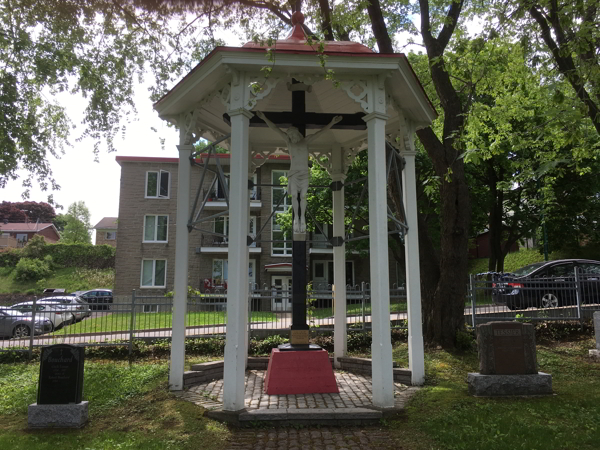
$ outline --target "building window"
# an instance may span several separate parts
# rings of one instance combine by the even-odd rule
[[[212,276],[212,285],[215,287],[227,287],[228,273],[228,259],[213,259]],[[256,274],[256,264],[254,259],[249,259],[249,283],[255,284]]]
[[[108,240],[115,240],[116,238],[116,232],[112,231],[108,232],[106,232],[105,239]]]
[[[166,285],[166,260],[142,260],[142,268],[141,287],[145,287],[164,288]]]
[[[144,219],[144,242],[167,242],[168,238],[168,215],[146,215]]]
[[[272,242],[272,256],[280,255],[287,256],[292,254],[292,242],[286,234],[282,231],[280,226],[277,222],[277,216],[281,213],[287,212],[291,204],[291,197],[285,194],[287,187],[284,186],[278,187],[281,183],[280,178],[288,176],[286,171],[273,170],[272,173],[272,184],[277,186],[272,186],[272,209],[275,213],[272,218],[272,228],[271,235],[273,241],[286,241],[284,242]],[[280,201],[282,202],[277,206]]]
[[[214,219],[213,224],[213,232],[225,235],[224,239],[222,236],[215,236],[215,242],[219,243],[223,242],[227,244],[229,235],[229,222],[230,224],[229,216],[222,216]],[[256,216],[250,216],[249,229],[248,233],[252,238],[256,237]],[[253,242],[251,247],[256,247],[256,242]]]
[[[18,243],[23,244],[27,243],[28,239],[28,235],[26,234],[18,234],[17,232],[16,236],[15,236]]]
[[[146,198],[169,198],[170,176],[169,172],[160,170],[161,171],[150,171],[146,173]]]
[[[143,312],[146,313],[157,313],[158,311],[158,304],[144,304],[143,307]]]

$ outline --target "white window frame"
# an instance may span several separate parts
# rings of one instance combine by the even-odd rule
[[[169,215],[165,214],[148,214],[144,215],[143,226],[143,234],[142,239],[143,237],[142,243],[168,243],[169,223]],[[158,228],[158,217],[166,217],[166,224],[167,228],[166,233],[166,240],[157,240]],[[146,240],[146,217],[155,217],[154,224],[154,240]]]
[[[214,279],[214,265],[215,261],[222,261],[222,285],[224,286],[228,281],[228,269],[227,272],[227,277],[223,276],[225,265],[226,263],[228,267],[228,258],[213,258],[211,268],[211,284],[215,286]],[[256,281],[256,269],[257,271],[256,259],[250,258],[249,260],[249,264],[248,268],[249,272],[249,277],[248,282],[254,284]],[[252,276],[250,276],[250,270],[252,267]]]
[[[116,231],[109,231],[105,232],[105,239],[108,240],[116,240]]]
[[[224,200],[224,196],[219,197],[219,185],[220,183],[219,178],[217,174],[215,174],[216,181],[215,181],[213,186],[212,187],[212,196],[216,201]],[[223,172],[223,173],[227,187],[230,180],[230,173],[228,172]]]
[[[158,304],[143,304],[143,313],[158,313]]]
[[[225,236],[224,241],[226,244],[229,240],[229,236],[230,216],[224,215],[213,219],[213,232],[217,233],[216,224],[218,220],[222,219],[224,224],[223,229],[224,227],[224,234]],[[257,216],[251,214],[249,222],[249,229],[248,233],[252,238],[256,238],[256,232]],[[251,247],[256,247],[256,242],[252,243]]]
[[[161,170],[155,170],[153,171],[147,171],[146,176],[144,188],[144,198],[165,199],[170,199],[170,189],[171,177],[169,171]],[[148,195],[148,188],[149,174],[153,173],[157,174],[157,185],[156,189],[157,189],[156,195]],[[167,189],[167,195],[160,195],[160,188],[161,184],[162,174],[167,174],[168,178]]]
[[[276,222],[277,214],[281,212],[286,212],[291,205],[287,203],[292,200],[287,196],[271,218],[271,241],[275,240],[274,233],[280,233],[281,231],[276,229],[277,225]],[[292,254],[292,243],[291,241],[287,243],[283,243],[283,247],[275,248],[275,242],[271,242],[271,256],[278,257],[290,257]],[[275,211],[275,197],[274,193],[276,189],[286,190],[286,187],[273,187],[271,189],[271,211]],[[279,176],[285,176],[286,178],[288,174],[288,170],[271,170],[271,176],[272,184],[279,182],[279,178],[274,181],[274,173],[278,172],[283,174]]]
[[[149,259],[145,258],[147,259],[142,259],[141,265],[140,288],[145,289],[149,289],[166,288],[168,262],[167,259]],[[144,263],[146,261],[153,261],[152,280],[152,285],[143,285]],[[165,261],[165,266],[164,270],[165,272],[164,281],[164,285],[155,285],[156,279],[155,281],[156,275],[156,261]]]

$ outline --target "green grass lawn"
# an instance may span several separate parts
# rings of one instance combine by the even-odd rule
[[[315,308],[312,313],[313,318],[317,319],[321,319],[333,317],[333,308]],[[362,304],[347,304],[346,309],[348,316],[358,315],[362,314]],[[407,306],[406,302],[399,303],[390,303],[390,313],[399,312],[406,312]],[[371,303],[365,303],[364,313],[367,315],[371,314]]]
[[[40,284],[35,281],[21,281],[15,280],[15,272],[13,267],[2,267],[0,270],[0,293],[9,293],[40,294],[44,288],[64,288],[68,292],[73,292],[79,290],[86,290],[100,288],[112,289],[114,282],[114,269],[83,269],[74,267],[55,269],[52,275],[48,277]]]
[[[128,331],[131,325],[131,313],[111,313],[106,315],[94,316],[85,319],[79,322],[65,327],[54,332],[55,335],[105,332]],[[135,313],[135,330],[144,330],[160,328],[170,328],[172,324],[172,313],[162,312],[164,313]],[[227,320],[226,312],[220,311],[207,311],[205,312],[188,312],[186,318],[186,327],[226,324]],[[252,322],[271,322],[276,320],[276,314],[269,312],[252,312],[251,318]]]
[[[438,350],[426,352],[426,385],[408,405],[406,419],[390,423],[390,428],[399,436],[423,436],[427,438],[423,446],[407,447],[418,449],[470,450],[474,449],[501,450],[524,449],[564,450],[571,449],[586,450],[599,449],[600,443],[600,363],[588,358],[588,350],[594,347],[593,339],[557,345],[537,345],[539,370],[552,374],[554,395],[548,397],[491,399],[471,397],[467,391],[466,378],[467,372],[478,372],[478,360],[475,352],[453,354]],[[394,350],[395,359],[405,368],[407,363],[407,345],[402,345]]]
[[[166,362],[147,362],[130,365],[116,361],[89,361],[85,363],[84,399],[89,401],[90,421],[82,430],[27,430],[27,405],[35,402],[39,367],[39,363],[1,364],[0,372],[0,448],[14,450],[78,449],[94,450],[131,449],[150,450],[222,449],[231,432],[222,424],[202,418],[203,410],[188,402],[179,401],[168,393],[167,384],[168,366]]]
[[[382,429],[391,435],[390,444],[380,449],[425,450],[572,450],[597,450],[600,437],[600,362],[589,359],[587,353],[594,345],[593,338],[579,341],[538,345],[539,370],[552,374],[554,395],[548,397],[487,399],[470,397],[467,391],[466,376],[468,372],[477,371],[478,361],[476,352],[450,352],[429,349],[426,353],[426,384],[408,403],[405,414],[394,420],[386,419],[372,430]],[[38,362],[0,364],[0,448],[13,450],[88,449],[175,449],[179,450],[231,448],[241,434],[272,432],[259,427],[246,431],[239,431],[202,417],[205,409],[173,397],[167,390],[168,364],[163,360],[142,360],[129,365],[123,361],[88,359],[85,364],[84,399],[90,401],[90,422],[83,430],[27,430],[27,405],[35,401],[39,366]],[[394,346],[394,359],[404,368],[407,364],[407,343]],[[195,356],[186,360],[186,365],[213,359]],[[392,442],[401,442],[401,446],[392,446]]]

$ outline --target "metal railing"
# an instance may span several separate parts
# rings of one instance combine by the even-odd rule
[[[51,302],[48,298],[33,299],[29,311],[21,311],[21,315],[28,318],[15,322],[25,326],[17,332],[15,327],[8,326],[0,343],[0,351],[19,351],[30,352],[37,347],[61,343],[95,346],[118,345],[128,346],[131,353],[134,339],[152,340],[171,339],[173,298],[163,296],[149,296],[134,290],[130,296],[115,296],[110,303],[99,303],[87,304]],[[254,285],[249,288],[248,309],[248,331],[251,335],[280,334],[289,332],[292,322],[291,305],[291,289],[287,286],[260,286]],[[226,334],[227,320],[227,290],[220,288],[206,290],[203,295],[188,298],[186,320],[186,338],[219,336]],[[307,291],[307,322],[314,331],[332,331],[334,326],[335,291],[331,285],[321,285]],[[364,283],[358,286],[347,286],[346,320],[349,328],[356,330],[367,330],[371,328],[371,296],[369,284]],[[394,287],[390,290],[391,323],[394,328],[406,328],[406,299],[404,286]],[[53,324],[46,329],[36,328],[33,324],[45,319]]]
[[[594,311],[600,310],[600,274],[585,272],[577,266],[572,272],[560,276],[525,278],[503,273],[487,273],[469,276],[467,307],[465,313],[467,324],[472,325],[497,320],[559,321],[571,320],[582,321],[591,318]]]

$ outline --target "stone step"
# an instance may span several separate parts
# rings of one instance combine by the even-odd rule
[[[383,412],[377,409],[361,408],[327,408],[299,409],[286,408],[282,409],[257,409],[232,412],[217,410],[206,411],[204,415],[213,419],[234,424],[240,426],[248,426],[252,424],[261,422],[274,426],[301,425],[312,425],[333,426],[356,425],[377,424],[384,416]],[[397,413],[401,411],[394,410],[386,413]]]

